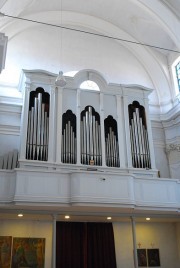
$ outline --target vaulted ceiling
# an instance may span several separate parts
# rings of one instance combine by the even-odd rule
[[[6,64],[5,68],[0,75],[0,94],[4,94],[11,95],[10,91],[18,97],[17,89],[20,81],[22,69],[36,69],[45,70],[57,74],[61,69],[65,73],[71,71],[79,71],[83,69],[94,69],[101,73],[107,83],[130,84],[138,84],[155,90],[150,96],[150,103],[154,110],[163,113],[173,107],[173,103],[175,96],[171,74],[171,64],[180,54],[173,51],[180,51],[180,25],[179,21],[180,7],[180,0],[113,0],[109,1],[105,0],[50,0],[0,0],[0,11],[6,15],[0,17],[0,31],[6,34],[9,40],[7,50]],[[10,17],[11,16],[31,20],[31,22]],[[54,27],[57,25],[64,27]],[[36,22],[43,22],[44,24]]]

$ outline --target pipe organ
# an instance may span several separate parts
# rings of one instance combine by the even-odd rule
[[[105,143],[106,161],[106,165],[110,167],[118,167],[120,166],[119,155],[119,149],[117,133],[117,123],[115,119],[114,120],[112,116],[108,116],[104,121],[105,129]]]
[[[62,153],[61,158],[63,163],[75,164],[76,162],[76,146],[77,148],[76,139],[76,116],[71,112],[73,111],[68,110],[67,112],[63,114],[62,119]]]
[[[34,93],[34,91],[30,93],[30,100],[29,104],[28,121],[27,133],[26,152],[26,159],[45,161],[47,161],[48,157],[48,151],[49,129],[49,94],[44,92],[43,88],[38,88]]]
[[[129,105],[129,125],[130,133],[131,151],[133,167],[138,168],[145,168],[150,169],[151,167],[150,151],[149,147],[148,134],[146,126],[145,112],[144,107],[140,106],[138,102],[134,101],[133,104]]]
[[[54,167],[78,169],[84,168],[95,170],[102,169],[114,168],[115,172],[119,172],[127,170],[135,174],[138,172],[149,172],[155,170],[155,166],[153,157],[152,136],[148,114],[148,95],[151,91],[140,86],[129,86],[125,87],[113,84],[107,85],[100,76],[92,71],[91,78],[94,74],[95,81],[99,77],[98,84],[100,91],[80,89],[80,80],[82,82],[89,77],[89,73],[82,78],[84,72],[80,72],[73,79],[66,77],[67,81],[66,88],[56,87],[54,83],[54,77],[46,73],[34,74],[26,72],[26,76],[29,78],[27,85],[28,89],[25,93],[24,120],[24,131],[22,135],[23,139],[20,158],[20,165],[26,161],[27,165],[31,165],[32,161],[39,161],[40,165],[46,162],[47,167],[50,165]],[[26,107],[30,107],[26,111]]]
[[[100,117],[98,113],[96,112],[92,106],[87,106],[84,111],[81,112],[81,162],[82,164],[91,165],[96,165],[101,166],[102,164],[102,160],[101,141],[101,137],[100,132],[101,134],[100,123]]]

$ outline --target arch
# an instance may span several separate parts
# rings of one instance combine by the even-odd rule
[[[77,73],[76,74],[74,77],[74,81],[76,86],[78,87],[76,88],[79,88],[81,84],[85,81],[90,80],[96,83],[100,90],[102,90],[107,87],[107,83],[105,79],[101,73],[95,70],[87,69],[86,70],[82,70]]]
[[[165,4],[161,1],[157,0],[158,1],[145,0],[147,1],[142,0],[138,0],[137,3],[138,5],[138,1],[140,6],[145,8],[146,10],[147,11],[153,15],[153,16],[168,34],[172,39],[175,43],[178,48],[180,48],[180,32],[179,21],[178,19],[169,8],[167,8]]]
[[[144,69],[152,82],[153,86],[157,91],[159,102],[158,104],[162,105],[165,103],[171,103],[172,96],[170,90],[170,83],[161,65],[158,60],[155,56],[150,49],[137,45],[116,41],[122,46],[129,50],[136,58]],[[89,30],[94,30],[99,33],[111,36],[119,36],[124,39],[136,42],[137,40],[135,39],[126,32],[114,25],[108,22],[98,18],[78,13],[66,11],[62,11],[63,25],[66,25],[82,27]],[[31,19],[35,19],[38,17],[40,21],[45,21],[51,23],[59,21],[59,11],[53,11],[49,12],[45,12],[33,14],[25,17]],[[5,29],[9,31],[10,40],[17,34],[35,25],[33,23],[27,27],[20,22],[16,22],[16,26],[18,26],[18,30],[15,30],[14,23],[8,25]]]
[[[85,81],[81,83],[80,87],[81,89],[85,89],[97,91],[100,91],[100,89],[96,83],[92,80],[85,80]]]

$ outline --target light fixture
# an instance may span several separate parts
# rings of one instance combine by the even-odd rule
[[[111,220],[112,218],[111,217],[107,217],[107,220]]]
[[[65,219],[69,219],[70,217],[71,216],[67,215],[66,214]]]
[[[145,219],[148,221],[150,221],[150,218],[148,217]]]
[[[66,85],[66,81],[64,75],[63,77],[63,72],[61,71],[59,71],[59,73],[56,79],[55,84],[57,86],[64,87]]]
[[[23,215],[24,214],[20,213],[19,212],[18,217],[23,217]]]

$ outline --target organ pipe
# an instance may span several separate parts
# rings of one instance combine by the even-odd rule
[[[106,161],[106,165],[110,167],[118,167],[120,166],[119,155],[119,147],[117,135],[117,123],[115,119],[111,116],[109,116],[105,119],[104,123],[105,127],[105,145]]]
[[[74,164],[76,163],[76,116],[71,112],[73,111],[68,110],[67,112],[63,114],[63,118],[62,135],[62,139],[61,158],[63,163]]]
[[[30,109],[28,115],[27,139],[26,148],[26,158],[29,159],[34,160],[47,161],[48,157],[48,151],[49,129],[49,111],[45,111],[45,103],[43,103],[43,93],[39,93],[34,96],[32,106],[30,106]]]
[[[101,140],[101,136],[100,123],[99,116],[95,111],[93,107],[89,106],[87,106],[83,112],[81,114],[81,162],[82,164],[91,165],[102,165],[102,159]]]
[[[142,105],[131,110],[129,110],[130,114],[130,126],[129,124],[130,134],[131,151],[132,157],[132,163],[133,167],[138,168],[143,168],[150,169],[151,167],[150,151],[149,147],[148,134],[146,127],[145,120],[143,117],[145,117],[144,112],[144,108],[142,109]]]
[[[105,142],[106,160],[106,165],[112,167],[119,167],[119,148],[117,138],[114,132],[110,126],[109,130],[109,134],[108,132],[106,139],[105,137]]]

